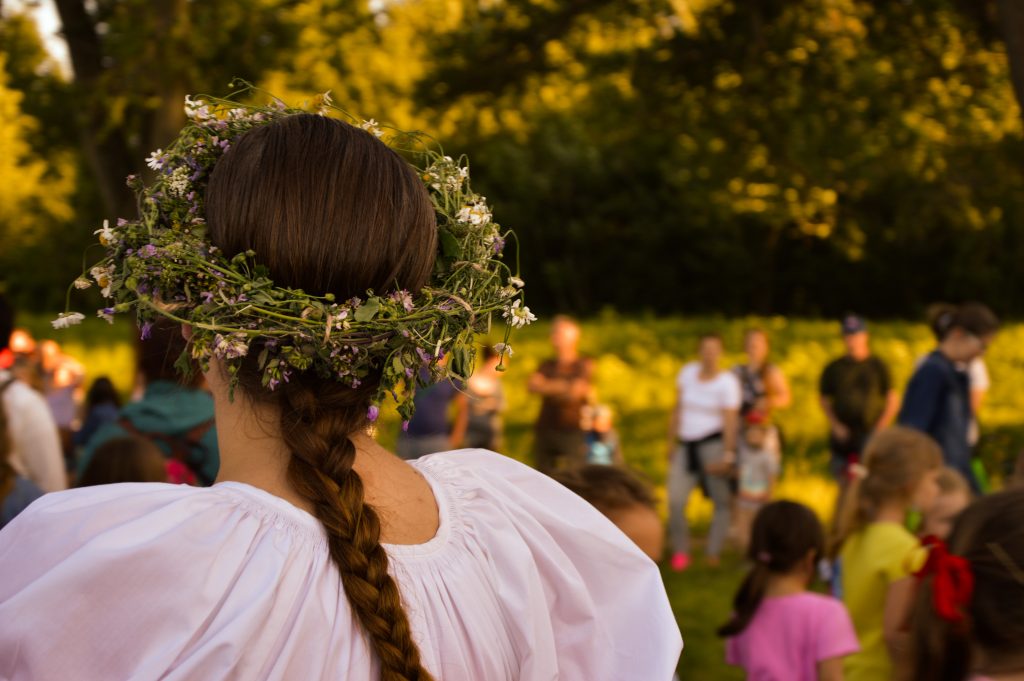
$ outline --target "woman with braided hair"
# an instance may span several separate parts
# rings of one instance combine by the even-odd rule
[[[414,374],[417,355],[434,370],[439,352],[407,353],[390,344],[386,362],[373,359],[375,344],[416,342],[436,332],[439,339],[463,338],[452,320],[475,304],[470,284],[459,285],[431,322],[417,307],[445,294],[428,286],[446,266],[442,223],[424,177],[372,132],[328,117],[286,112],[282,106],[234,137],[211,171],[202,208],[212,248],[202,253],[217,266],[173,293],[168,273],[181,261],[190,234],[179,231],[173,248],[137,246],[95,277],[118,301],[160,299],[175,302],[158,313],[180,320],[214,397],[221,468],[211,488],[150,484],[106,485],[43,497],[0,535],[0,678],[15,680],[172,679],[458,681],[671,679],[682,643],[656,566],[602,515],[559,484],[510,459],[482,450],[441,453],[406,463],[381,447],[368,434],[382,387]],[[155,201],[186,199],[187,181],[196,182],[194,144],[187,173],[167,168],[167,154],[150,159],[170,179]],[[240,116],[234,113],[207,124],[222,142]],[[130,228],[100,238],[106,243],[130,243]],[[260,314],[226,332],[212,333],[255,309]],[[447,341],[451,367],[461,365],[458,341]],[[527,319],[518,301],[507,305],[505,318]],[[251,273],[248,288],[231,289],[232,276]],[[292,318],[285,303],[293,298],[303,301]],[[373,335],[344,335],[375,323]],[[414,306],[406,292],[424,290]]]

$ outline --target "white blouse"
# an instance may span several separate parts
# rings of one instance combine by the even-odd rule
[[[0,678],[10,681],[191,679],[370,681],[379,678],[378,664],[349,606],[318,520],[288,502],[247,484],[228,482],[207,488],[145,483],[99,486],[45,495],[0,532]],[[441,512],[437,536],[420,545],[385,545],[425,666],[440,681],[669,681],[683,644],[657,568],[606,518],[559,484],[511,459],[480,449],[431,455],[412,463],[429,481]]]

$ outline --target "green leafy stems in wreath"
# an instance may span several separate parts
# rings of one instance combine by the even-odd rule
[[[164,317],[192,327],[191,339],[177,366],[187,372],[195,361],[204,372],[214,357],[224,364],[234,386],[242,359],[256,354],[264,388],[273,390],[299,372],[309,371],[356,388],[372,373],[381,372],[380,390],[367,418],[374,421],[385,398],[391,394],[405,423],[412,417],[415,388],[441,380],[467,379],[473,370],[475,334],[488,334],[497,318],[504,326],[504,338],[495,347],[502,361],[513,352],[508,343],[511,330],[536,320],[523,301],[523,280],[507,263],[504,250],[515,235],[496,224],[484,197],[471,191],[467,159],[454,160],[426,135],[399,131],[353,117],[333,105],[328,92],[296,109],[274,98],[264,107],[238,101],[267,96],[244,81],[242,86],[226,98],[185,98],[186,126],[166,150],[158,149],[146,161],[157,177],[148,185],[131,175],[127,184],[137,192],[140,218],[108,221],[96,233],[107,254],[70,285],[66,310],[52,324],[58,329],[82,322],[84,314],[69,311],[72,291],[97,285],[108,302],[96,315],[112,323],[115,315],[135,312],[143,339],[149,336],[155,318]],[[366,292],[365,296],[342,301],[276,285],[253,251],[227,256],[209,241],[204,216],[205,189],[215,163],[243,132],[301,112],[342,117],[402,154],[413,166],[425,184],[436,211],[439,249],[431,282],[420,291]]]

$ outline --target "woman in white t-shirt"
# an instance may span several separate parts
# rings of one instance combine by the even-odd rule
[[[676,379],[677,401],[673,412],[670,433],[668,488],[669,493],[670,537],[673,553],[670,566],[676,571],[684,570],[690,563],[689,529],[685,516],[685,508],[691,492],[698,484],[715,505],[706,551],[708,565],[718,565],[720,552],[729,529],[731,493],[728,475],[736,460],[737,419],[742,397],[740,384],[735,375],[719,367],[723,347],[721,337],[707,333],[700,339],[699,360],[685,365]]]

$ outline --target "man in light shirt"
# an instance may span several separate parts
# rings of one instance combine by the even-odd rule
[[[67,489],[67,477],[57,428],[45,398],[22,381],[14,379],[6,367],[0,370],[0,384],[3,388],[0,397],[6,418],[9,446],[7,461],[16,472],[32,481],[45,493]],[[6,349],[13,329],[14,317],[13,310],[6,297],[0,294],[0,351]]]

